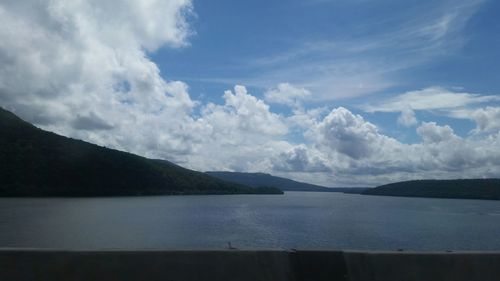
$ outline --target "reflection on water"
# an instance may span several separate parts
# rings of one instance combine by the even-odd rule
[[[500,250],[500,203],[493,201],[384,197],[329,193],[288,192],[283,196],[276,195],[178,196],[96,198],[52,198],[40,199],[0,198],[0,247],[84,248],[89,249],[118,248],[225,248],[229,243],[236,248],[280,248],[412,250]]]

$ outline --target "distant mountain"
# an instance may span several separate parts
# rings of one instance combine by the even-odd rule
[[[363,194],[370,195],[403,196],[408,197],[421,197],[444,198],[480,199],[500,200],[500,179],[459,179],[457,180],[423,180],[399,182],[380,186],[375,188],[364,191]]]
[[[284,191],[301,191],[324,192],[333,192],[356,193],[360,193],[369,188],[330,188],[322,186],[300,182],[280,177],[273,176],[265,173],[250,173],[234,172],[212,171],[207,172],[207,174],[214,177],[227,181],[241,184],[254,187],[263,186],[269,186],[278,188]]]
[[[22,120],[12,113],[0,108],[0,196],[108,196],[131,195],[188,194],[227,194],[250,193],[283,193],[277,189],[265,188],[256,189],[238,184],[225,182],[202,173],[183,168],[167,161],[149,159],[132,154],[102,147],[86,142],[65,137],[39,129],[32,125]]]

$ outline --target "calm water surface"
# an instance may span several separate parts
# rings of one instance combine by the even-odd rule
[[[158,248],[165,249],[188,248],[226,248],[228,242],[239,248],[288,248],[330,249],[413,250],[500,250],[500,202],[494,201],[385,197],[327,193],[289,192],[283,195],[173,196],[102,198],[46,198],[40,199],[0,198],[0,247],[31,247],[85,249],[98,249],[121,248],[135,249]]]

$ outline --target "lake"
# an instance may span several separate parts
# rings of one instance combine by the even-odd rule
[[[317,192],[288,192],[283,195],[230,195],[87,198],[0,198],[0,247],[29,247],[79,249],[207,249],[226,249],[229,241],[233,247],[245,249],[256,248],[343,249],[378,250],[500,250],[500,202],[494,201],[389,197]]]

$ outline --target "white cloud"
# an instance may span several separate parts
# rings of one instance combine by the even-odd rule
[[[299,107],[302,101],[307,98],[311,96],[311,92],[304,88],[299,88],[292,85],[288,83],[281,83],[275,88],[269,89],[264,93],[265,99],[267,102],[287,105],[293,107]]]
[[[151,154],[157,146],[163,146],[165,151],[175,154],[189,152],[189,143],[183,144],[154,130],[159,128],[182,136],[182,123],[191,119],[189,115],[195,104],[187,94],[187,85],[181,82],[170,82],[163,79],[157,66],[147,56],[146,51],[153,51],[161,46],[180,47],[188,44],[186,40],[190,33],[186,18],[191,9],[191,2],[186,0],[152,1],[36,1],[24,0],[1,2],[0,10],[0,103],[29,121],[56,132],[143,154]]]
[[[390,182],[410,179],[433,178],[459,178],[482,177],[500,177],[500,134],[494,134],[484,138],[465,139],[458,137],[450,126],[446,125],[440,126],[433,122],[424,122],[416,129],[423,141],[416,144],[405,144],[380,132],[375,125],[365,120],[362,116],[354,114],[344,108],[335,108],[324,118],[316,122],[306,133],[310,142],[305,148],[308,154],[316,156],[332,172],[317,175],[313,178],[303,175],[304,178],[328,185],[375,185]],[[309,161],[298,161],[305,163]]]
[[[417,132],[422,138],[425,143],[437,143],[447,141],[458,137],[454,133],[453,129],[447,125],[443,126],[439,126],[434,122],[423,122],[421,126],[417,128]]]
[[[327,167],[327,161],[322,154],[315,150],[306,147],[305,145],[301,144],[287,151],[280,153],[276,158],[272,159],[273,164],[272,168],[276,171],[281,172],[310,172],[314,173],[323,172],[331,172],[330,168]]]
[[[264,171],[270,170],[270,160],[273,156],[290,149],[291,145],[287,142],[282,140],[288,132],[288,127],[283,117],[270,111],[269,106],[263,101],[248,93],[244,86],[235,86],[233,91],[226,91],[223,96],[224,104],[220,105],[210,103],[201,107],[199,116],[193,121],[195,128],[182,130],[191,136],[185,142],[192,142],[196,140],[197,145],[191,153],[182,159],[183,163],[190,167],[202,170]]]
[[[475,121],[477,125],[475,131],[479,133],[484,132],[492,132],[494,133],[500,131],[500,107],[487,107],[485,108],[477,109],[472,113],[472,117]]]
[[[400,112],[410,108],[414,110],[427,110],[450,109],[495,101],[500,101],[500,97],[492,95],[484,95],[461,92],[456,92],[439,87],[432,87],[421,90],[408,92],[394,97],[379,103],[363,105],[363,109],[368,112]]]
[[[225,101],[225,105],[208,104],[202,111],[202,118],[207,121],[213,126],[219,127],[217,132],[226,130],[237,130],[240,132],[262,135],[282,135],[286,134],[288,129],[282,121],[280,116],[274,113],[270,112],[269,106],[262,101],[247,93],[246,87],[240,86],[235,86],[234,93],[230,91],[226,91],[223,97]]]
[[[2,105],[14,111],[22,117],[46,129],[99,144],[128,151],[149,157],[166,159],[200,170],[217,169],[242,170],[267,170],[271,165],[270,158],[293,147],[281,139],[289,131],[281,115],[270,112],[269,107],[265,102],[248,93],[245,87],[236,85],[234,92],[226,91],[223,96],[224,105],[211,104],[201,105],[191,99],[188,93],[188,87],[184,82],[163,80],[157,65],[147,57],[145,50],[152,51],[163,45],[174,47],[185,45],[189,30],[183,16],[192,7],[189,1],[174,0],[170,1],[127,1],[119,4],[114,1],[89,3],[79,2],[53,1],[49,3],[21,1],[0,5],[0,101]],[[198,113],[193,113],[198,105]]]
[[[467,119],[473,120],[476,124],[476,128],[472,132],[476,134],[481,133],[495,133],[500,131],[500,107],[488,106],[484,108],[472,109],[460,109],[451,111],[450,115],[456,118]]]
[[[360,115],[355,115],[345,108],[340,107],[331,111],[316,127],[313,135],[317,138],[317,142],[354,159],[360,159],[369,157],[378,151],[377,146],[383,146],[388,139],[379,133],[375,125],[365,121]]]
[[[499,107],[489,106],[478,108],[478,106],[483,106],[486,104],[492,104],[500,102],[500,96],[496,95],[486,95],[455,91],[439,87],[431,87],[422,90],[412,91],[393,97],[378,103],[368,104],[361,106],[366,112],[402,112],[397,121],[399,124],[409,127],[417,123],[414,110],[425,111],[433,111],[449,117],[473,120],[477,126],[471,133],[494,133],[500,129],[500,123],[496,120],[500,119]]]
[[[408,108],[402,110],[400,115],[397,120],[398,124],[402,125],[406,127],[409,127],[417,124],[418,122],[416,118],[415,113],[410,107],[406,107]]]
[[[292,115],[286,117],[286,121],[288,122],[288,126],[293,128],[298,129],[302,132],[304,129],[308,129],[315,125],[321,117],[329,112],[328,108],[325,106],[322,107],[314,108],[306,110],[302,108],[298,108],[294,109]]]

